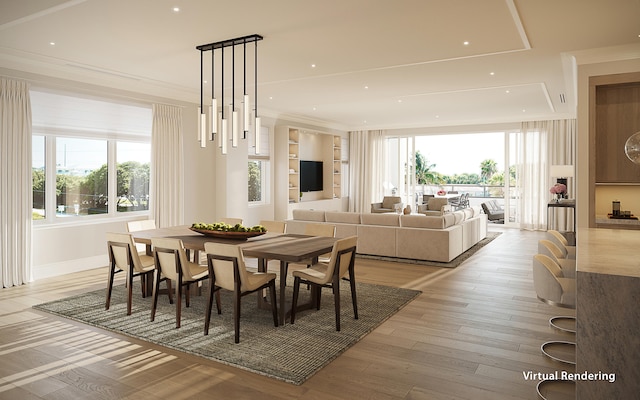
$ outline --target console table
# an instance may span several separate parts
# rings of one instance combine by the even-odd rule
[[[558,202],[554,200],[550,201],[547,206],[547,228],[548,230],[552,228],[550,223],[550,219],[551,215],[550,211],[552,211],[554,217],[555,216],[555,212],[557,208],[573,209],[573,232],[577,231],[576,230],[576,226],[575,203],[575,199],[571,199],[569,200],[562,200]]]

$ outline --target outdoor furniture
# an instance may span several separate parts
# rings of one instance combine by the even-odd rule
[[[500,206],[498,204],[496,200],[490,200],[481,204],[484,213],[488,215],[488,220],[493,222],[500,223],[504,223],[504,209]]]
[[[371,213],[380,213],[397,212],[402,209],[403,205],[402,200],[401,202],[401,197],[397,196],[385,196],[382,202],[378,203],[371,203]]]
[[[358,319],[356,288],[354,269],[357,237],[355,236],[350,237],[338,240],[333,246],[330,261],[329,263],[316,263],[308,269],[293,271],[294,281],[293,300],[291,314],[291,324],[294,324],[297,306],[298,297],[301,283],[305,283],[312,286],[312,301],[318,311],[320,309],[321,291],[322,288],[331,288],[334,296],[335,317],[336,331],[340,331],[340,290],[339,285],[341,280],[348,274],[348,279],[350,283],[352,300],[354,312],[354,318]]]

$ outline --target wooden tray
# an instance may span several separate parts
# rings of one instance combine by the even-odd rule
[[[221,231],[217,231],[192,228],[188,228],[193,231],[207,236],[227,239],[236,240],[246,240],[249,238],[263,235],[267,232],[239,232]]]
[[[638,217],[634,216],[635,215],[626,216],[618,215],[620,216],[615,216],[611,214],[607,214],[610,219],[619,219],[634,220],[638,220]]]

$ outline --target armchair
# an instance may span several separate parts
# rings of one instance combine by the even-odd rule
[[[419,213],[431,216],[440,216],[444,214],[452,211],[452,207],[448,203],[448,198],[433,198],[429,198],[426,204],[418,205],[417,211]]]
[[[403,208],[403,204],[401,200],[401,197],[397,196],[385,196],[382,202],[378,203],[371,203],[371,213],[379,213],[396,212]]]

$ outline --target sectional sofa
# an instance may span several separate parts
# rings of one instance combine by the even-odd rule
[[[487,217],[479,207],[472,207],[438,216],[430,216],[419,214],[407,215],[390,213],[386,214],[339,212],[293,209],[293,219],[287,221],[287,233],[303,233],[305,225],[309,223],[335,224],[337,237],[358,236],[357,251],[360,254],[398,258],[444,262],[449,262],[486,237],[487,233]]]

